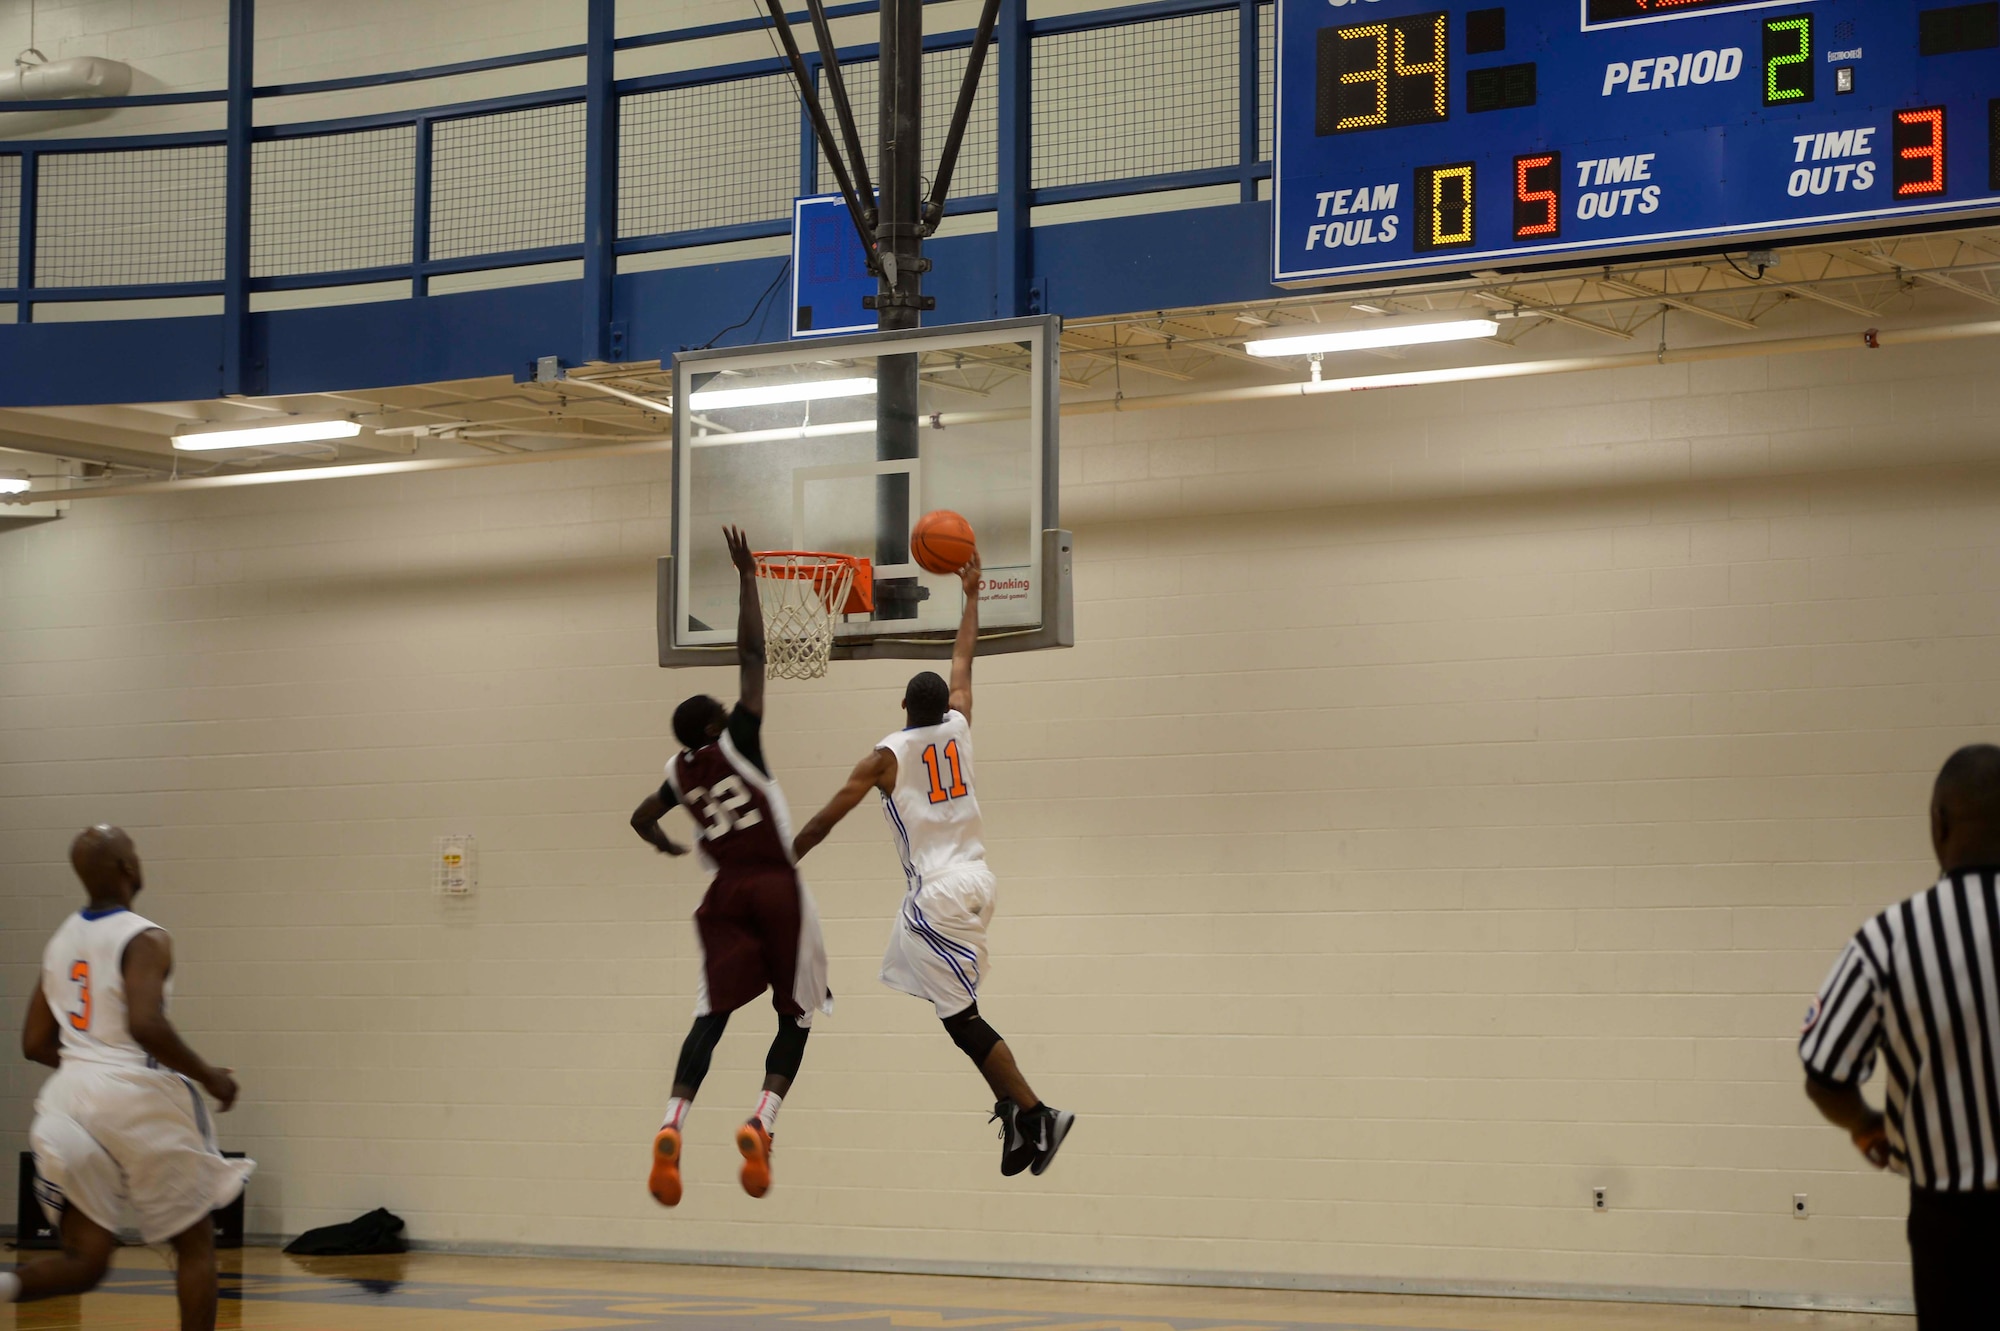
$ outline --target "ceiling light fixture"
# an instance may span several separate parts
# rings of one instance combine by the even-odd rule
[[[1344,330],[1331,330],[1302,335],[1260,339],[1246,342],[1245,349],[1249,354],[1264,357],[1299,355],[1427,344],[1489,337],[1498,332],[1498,324],[1489,317],[1441,322],[1378,322]]]
[[[764,405],[773,405],[869,395],[876,392],[877,382],[874,378],[849,378],[741,388],[706,389],[690,393],[689,405],[698,411]]]
[[[31,489],[32,482],[25,472],[0,472],[0,494],[22,493]]]
[[[245,427],[199,430],[176,435],[172,444],[177,450],[194,451],[228,449],[280,444],[306,443],[351,438],[360,434],[362,426],[346,419]]]

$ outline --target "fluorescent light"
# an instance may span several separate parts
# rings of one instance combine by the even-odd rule
[[[689,440],[690,446],[698,448],[728,445],[842,436],[871,433],[877,429],[877,421],[869,420],[827,423],[747,431],[725,431],[697,434]]]
[[[238,448],[266,445],[314,442],[355,437],[361,432],[361,426],[353,421],[334,420],[199,431],[176,435],[173,442],[175,449],[193,451]]]
[[[10,494],[26,492],[31,489],[31,481],[25,473],[17,472],[0,472],[0,494]]]
[[[1263,357],[1298,355],[1414,345],[1491,337],[1498,331],[1498,323],[1488,317],[1444,322],[1379,322],[1344,330],[1332,330],[1302,335],[1260,339],[1247,342],[1244,349],[1250,354]]]
[[[732,389],[707,389],[690,393],[689,404],[696,409],[715,409],[803,402],[827,398],[838,398],[870,395],[876,391],[877,383],[874,378],[850,378]]]

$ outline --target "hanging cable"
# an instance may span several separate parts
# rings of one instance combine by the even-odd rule
[[[695,349],[704,350],[713,348],[718,341],[730,333],[749,324],[755,318],[759,329],[762,325],[760,314],[766,303],[784,281],[790,270],[791,260],[787,254],[776,276],[771,283],[759,297],[749,313],[735,323],[723,329]]]

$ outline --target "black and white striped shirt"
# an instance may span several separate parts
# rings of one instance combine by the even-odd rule
[[[1887,1071],[1886,1121],[1894,1168],[1922,1188],[1958,1192],[2000,1189],[2000,986],[1996,986],[1995,943],[2000,937],[2000,867],[1956,870],[1932,887],[1870,919],[1843,951],[1808,1013],[1798,1049],[1810,1076],[1825,1083],[1856,1086],[1870,1075],[1879,1052]]]

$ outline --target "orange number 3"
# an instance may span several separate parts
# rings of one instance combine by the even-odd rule
[[[965,796],[968,792],[963,778],[956,741],[952,740],[944,748],[944,762],[949,768],[951,784],[948,790],[941,780],[941,771],[937,746],[933,744],[923,751],[921,758],[927,769],[930,787],[929,800],[934,804]]]
[[[88,961],[76,960],[70,969],[69,979],[79,987],[80,1008],[67,1014],[70,1025],[79,1032],[90,1030],[91,1014],[90,968]]]

